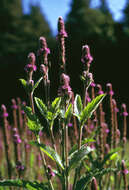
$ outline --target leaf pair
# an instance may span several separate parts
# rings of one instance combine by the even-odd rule
[[[28,144],[34,145],[40,148],[41,148],[41,149],[47,156],[53,160],[63,169],[64,169],[61,159],[57,152],[49,146],[48,146],[44,144],[40,144],[37,142],[35,141],[33,141]]]
[[[25,89],[26,92],[29,93],[34,93],[35,89],[36,89],[43,78],[42,76],[34,85],[34,86],[29,85],[28,82],[24,79],[18,79],[20,80],[22,84]]]
[[[87,120],[87,119],[91,117],[93,113],[97,108],[102,101],[106,95],[104,94],[102,94],[98,96],[97,97],[87,104],[87,106],[83,109],[82,101],[80,95],[76,95],[74,103],[74,114],[78,119],[80,123],[81,126],[83,126]]]
[[[42,128],[41,124],[36,114],[32,113],[32,108],[27,106],[22,105],[22,109],[23,109],[27,116],[27,124],[30,130],[35,132],[39,132]]]
[[[38,108],[41,114],[42,114],[49,124],[53,123],[53,122],[59,114],[60,110],[60,108],[61,98],[59,97],[55,98],[55,99],[52,103],[49,109],[48,109],[41,99],[36,97],[35,96],[35,101]]]
[[[64,121],[65,125],[68,125],[69,122],[73,113],[73,109],[72,104],[69,104],[68,108],[67,108],[65,112],[65,109],[61,109],[60,111],[60,115],[61,117]]]

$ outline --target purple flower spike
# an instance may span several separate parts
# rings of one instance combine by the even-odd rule
[[[124,117],[125,116],[128,116],[128,113],[127,112],[123,112]]]
[[[119,112],[119,110],[116,106],[114,109],[115,112]]]
[[[87,99],[87,102],[91,102],[91,98],[89,97],[85,98]]]
[[[2,117],[8,117],[8,113],[7,112],[6,107],[3,103],[1,107],[1,108],[3,112]]]
[[[32,52],[30,54],[29,52],[28,59],[28,64],[24,67],[26,68],[24,68],[27,73],[29,72],[36,71],[37,68],[35,64],[36,60],[35,54]]]
[[[63,37],[67,37],[68,36],[65,30],[65,27],[64,22],[62,17],[60,16],[58,20],[58,36],[57,37],[59,38]]]
[[[48,168],[48,174],[50,179],[55,176],[55,174],[52,170],[51,166],[49,164],[47,168]]]
[[[21,110],[21,114],[24,115],[25,114],[24,110]]]
[[[112,89],[112,84],[111,83],[107,83],[107,85],[106,85],[108,89],[107,95],[108,94],[112,96],[114,95],[114,91]]]
[[[40,130],[39,135],[42,136],[43,134],[42,130],[41,132]]]
[[[81,59],[82,63],[87,64],[87,65],[91,64],[92,60],[93,62],[93,57],[91,56],[89,46],[88,45],[84,45],[83,47],[82,45],[82,55]]]
[[[25,69],[26,72],[34,71],[38,70],[37,69],[36,65],[28,64],[27,64],[24,69]]]
[[[114,91],[112,90],[111,90],[108,92],[110,93],[108,94],[113,96],[114,95]]]
[[[105,93],[101,90],[99,90],[98,93],[100,95]]]
[[[19,107],[16,105],[12,105],[12,109],[17,109]]]
[[[16,165],[16,168],[19,172],[24,171],[25,168],[19,160]]]
[[[14,134],[13,136],[14,140],[15,143],[20,144],[22,142],[19,135],[18,134]]]
[[[129,171],[126,169],[125,162],[126,161],[122,160],[122,173],[126,175],[127,173],[128,175]]]
[[[91,190],[98,190],[97,186],[97,182],[95,177],[92,178],[91,186]]]
[[[26,149],[29,149],[30,147],[30,145],[26,143],[25,145]]]
[[[112,87],[112,84],[111,83],[107,83],[106,87],[107,86],[108,87]]]
[[[73,94],[72,90],[69,84],[70,80],[69,76],[63,73],[62,72],[60,79],[60,83],[61,81],[62,86],[59,87],[58,91],[58,95],[61,96],[68,95],[69,98],[72,98],[72,94]]]
[[[72,123],[68,123],[68,127],[72,127],[74,125]]]
[[[109,133],[110,130],[108,128],[104,130],[106,131],[104,132]]]
[[[36,58],[34,53],[32,51],[30,54],[29,52],[28,59],[28,60],[30,64],[35,65]]]
[[[92,87],[95,87],[96,85],[93,81],[91,84]]]
[[[126,117],[127,115],[128,117],[128,113],[126,109],[126,104],[123,103],[122,105],[123,111],[122,115]]]
[[[102,91],[102,86],[99,84],[97,84],[98,92],[99,96],[100,95],[105,93]]]
[[[8,113],[6,112],[7,113],[3,113],[2,117],[8,117]]]
[[[46,54],[46,55],[50,54],[50,50],[47,46],[47,43],[45,37],[40,37],[39,39],[39,43],[40,47],[38,51],[37,52],[37,56],[41,56],[42,54]]]

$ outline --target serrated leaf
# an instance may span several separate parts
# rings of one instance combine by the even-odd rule
[[[24,180],[18,179],[12,180],[14,179],[10,179],[8,180],[4,180],[0,181],[0,186],[7,186],[12,187],[10,186],[18,187],[22,187],[28,189],[28,190],[32,189],[35,190],[33,189],[38,190],[48,190],[48,186],[43,184],[44,183],[38,183],[36,180],[35,182]]]
[[[86,138],[87,139],[82,140],[81,145],[83,145],[91,142],[95,142],[95,140],[94,139],[90,139]],[[71,155],[71,154],[75,152],[78,148],[78,144],[77,144],[73,145],[73,146],[70,151],[69,154],[70,157]]]
[[[87,154],[88,154],[93,150],[88,146],[83,145],[80,150],[75,151],[70,158],[69,162],[69,166],[67,170],[68,173],[73,169],[77,168],[84,159],[86,158]]]
[[[42,128],[42,127],[38,118],[36,114],[32,113],[32,108],[27,106],[21,105],[23,106],[21,106],[25,113],[26,113],[27,117],[27,124],[29,128],[31,131],[34,131],[37,132],[35,131],[39,132]]]
[[[93,177],[97,178],[97,176],[100,180],[102,176],[108,173],[112,172],[116,172],[116,169],[112,168],[102,168],[104,169],[96,170],[95,170],[91,172],[86,173],[86,174],[87,175],[80,178],[82,179],[78,180],[75,190],[79,190],[77,189],[81,190],[85,190],[86,189],[88,185],[91,181]]]
[[[102,101],[106,95],[104,94],[102,94],[98,96],[90,102],[88,104],[83,110],[80,115],[80,118],[81,126],[83,126],[85,122],[86,122],[88,118],[90,118],[93,113],[97,108]]]
[[[81,112],[83,108],[82,101],[80,95],[76,95],[74,103],[74,112],[78,117]]]
[[[47,113],[48,111],[46,106],[40,98],[34,97],[36,104],[41,114],[46,118]]]
[[[41,149],[47,156],[53,160],[63,169],[64,169],[61,159],[57,152],[49,146],[47,146],[44,144],[40,144],[37,142],[33,141],[29,143],[33,145],[34,145],[41,148]]]
[[[35,89],[36,89],[43,78],[42,76],[35,84],[32,89],[32,93],[34,93]]]
[[[64,117],[66,126],[68,124],[72,115],[72,110],[73,112],[72,105],[73,104],[69,104],[69,105],[66,111]]]

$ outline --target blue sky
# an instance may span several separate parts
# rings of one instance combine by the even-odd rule
[[[57,24],[58,17],[61,16],[65,19],[65,17],[69,11],[70,9],[70,4],[71,0],[23,0],[23,8],[25,13],[27,13],[29,10],[29,3],[31,2],[35,4],[38,3],[36,4],[40,3],[42,9],[54,33],[56,32]],[[114,19],[117,20],[123,19],[122,18],[122,11],[125,6],[126,2],[126,0],[107,0],[109,8],[110,8],[112,14]],[[92,0],[92,6],[95,7],[99,5],[99,0]]]

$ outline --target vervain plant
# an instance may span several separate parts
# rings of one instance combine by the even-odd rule
[[[123,150],[122,162],[118,152],[122,150],[118,147],[120,143],[120,138],[118,132],[117,112],[118,112],[116,101],[112,99],[113,93],[111,84],[107,84],[108,90],[107,96],[109,96],[111,112],[111,117],[110,134],[108,139],[109,128],[107,125],[102,102],[107,93],[103,93],[101,85],[95,85],[91,71],[90,73],[90,68],[93,58],[90,53],[90,49],[88,45],[84,45],[82,48],[82,54],[81,61],[83,65],[83,71],[81,77],[84,89],[83,96],[82,98],[78,93],[74,99],[74,94],[70,85],[70,78],[66,73],[65,50],[65,38],[69,36],[67,35],[62,17],[59,17],[58,24],[58,33],[57,38],[59,46],[59,67],[60,85],[58,91],[58,97],[51,101],[50,96],[50,85],[49,70],[50,68],[48,56],[50,53],[45,37],[40,37],[39,42],[39,48],[37,55],[40,65],[40,72],[41,76],[39,80],[35,83],[33,79],[33,72],[37,70],[35,53],[30,53],[28,56],[28,62],[25,68],[27,75],[27,80],[21,78],[20,80],[28,95],[30,104],[28,107],[17,98],[18,106],[16,105],[16,101],[12,98],[12,103],[14,123],[11,133],[7,131],[8,124],[6,107],[2,104],[3,120],[3,138],[5,145],[5,151],[9,180],[0,180],[0,186],[12,186],[32,190],[53,190],[57,189],[68,190],[101,190],[118,189],[121,187],[126,190],[128,189],[127,175],[128,171],[125,162],[123,159],[125,152]],[[22,163],[23,156],[27,167],[28,166],[33,167],[31,152],[36,158],[36,164],[38,167],[36,181],[23,180],[23,176],[27,179],[27,176],[21,174],[25,170],[25,166]],[[9,142],[10,138],[13,142],[14,154],[17,172],[18,179],[14,179],[14,174],[12,174],[11,163],[9,158],[11,153]],[[123,104],[124,125],[123,142],[121,146],[125,148],[127,127],[126,120],[127,113],[125,104]],[[45,89],[45,97],[41,98],[34,96],[35,90],[42,81]],[[47,128],[50,141],[49,144],[45,143],[46,137],[42,139],[42,133],[45,133],[43,128]],[[75,132],[70,136],[71,125],[74,128],[79,135],[73,139]],[[58,124],[58,140],[54,133],[54,129]],[[23,150],[21,143],[24,139],[25,149]],[[44,123],[41,122],[41,117],[44,117]],[[97,87],[97,96],[95,92],[95,86]],[[119,180],[121,175],[123,176],[123,180]],[[41,179],[41,175],[46,176]],[[42,171],[40,173],[40,166]]]

